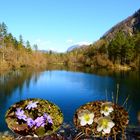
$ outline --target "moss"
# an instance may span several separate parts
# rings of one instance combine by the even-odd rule
[[[39,137],[41,136],[48,135],[52,134],[53,133],[58,130],[61,125],[63,122],[63,115],[59,107],[52,103],[46,100],[38,99],[28,99],[19,102],[10,107],[6,114],[5,118],[9,128],[14,132],[24,136],[29,135],[33,136],[36,135]],[[39,128],[36,126],[34,126],[30,128],[27,124],[27,122],[21,119],[21,120],[17,118],[16,113],[15,113],[17,108],[22,108],[20,109],[24,110],[24,114],[28,117],[26,118],[31,118],[34,120],[38,118],[36,117],[40,117],[44,115],[44,113],[47,113],[51,118],[53,122],[53,124],[51,124],[47,121],[46,121],[44,126],[45,127],[41,126]],[[38,102],[37,105],[37,107],[30,109],[30,110],[26,108],[27,106],[30,102]]]

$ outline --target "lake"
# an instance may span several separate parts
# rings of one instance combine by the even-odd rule
[[[116,94],[116,86],[118,82],[120,86],[119,99],[119,104],[122,105],[128,96],[129,94],[130,98],[125,106],[128,111],[129,109],[130,120],[130,124],[135,125],[137,124],[137,114],[140,109],[140,72],[113,72],[101,70],[93,71],[78,72],[76,69],[74,71],[66,69],[65,70],[61,69],[58,70],[52,69],[40,72],[28,70],[20,70],[0,75],[0,131],[4,131],[8,129],[5,122],[4,116],[7,109],[13,104],[21,100],[29,98],[40,98],[48,100],[54,103],[60,107],[64,115],[64,122],[72,122],[73,116],[76,109],[87,102],[99,100],[104,100],[108,99],[110,102],[112,99],[112,92],[114,98]]]

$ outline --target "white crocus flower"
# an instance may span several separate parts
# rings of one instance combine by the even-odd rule
[[[108,116],[113,110],[112,103],[110,102],[104,102],[106,103],[102,103],[101,108],[101,112],[100,110],[101,114],[105,114],[103,115]]]
[[[98,119],[97,124],[98,124],[97,129],[98,132],[102,132],[102,134],[109,134],[112,128],[113,126],[114,128],[115,123],[108,117],[102,117]]]
[[[93,123],[94,113],[87,110],[83,110],[82,112],[78,114],[78,118],[80,121],[80,125],[83,126],[87,124],[91,125]]]

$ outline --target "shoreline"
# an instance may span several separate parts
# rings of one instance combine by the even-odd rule
[[[74,70],[72,69],[76,70],[80,71],[80,70],[84,72],[84,68],[85,70],[87,69],[92,72],[92,71],[103,70],[116,72],[120,72],[123,71],[121,72],[125,71],[123,72],[132,71],[140,71],[136,69],[132,69],[131,67],[119,65],[116,65],[110,68],[104,68],[98,67],[92,68],[94,67],[84,66],[86,67],[82,66],[70,65],[66,66],[65,64],[58,64],[54,63],[56,64],[47,64],[45,67],[44,65],[40,66],[30,66],[20,67],[12,68],[8,67],[8,69],[1,69],[0,67],[0,74],[7,73],[7,72],[11,72],[19,70],[24,70],[28,69],[29,70],[33,70],[37,71],[50,69],[50,68],[54,69],[52,68],[57,69],[61,69]]]

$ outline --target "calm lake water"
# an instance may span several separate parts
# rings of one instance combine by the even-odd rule
[[[128,95],[130,95],[130,97],[126,107],[128,109],[130,108],[129,114],[130,116],[130,124],[137,124],[137,113],[140,109],[140,73],[136,72],[124,72],[118,73],[106,71],[95,71],[92,73],[78,72],[63,70],[48,70],[41,72],[35,72],[28,70],[23,70],[0,75],[0,131],[4,131],[8,129],[5,122],[4,116],[7,109],[13,104],[21,100],[29,98],[40,98],[48,100],[54,103],[60,107],[63,113],[65,118],[65,122],[72,122],[72,120],[75,110],[82,105],[90,101],[101,100],[106,100],[106,91],[108,100],[112,101],[112,91],[116,96],[116,84],[118,83],[120,84],[119,103],[121,105],[123,104]]]

